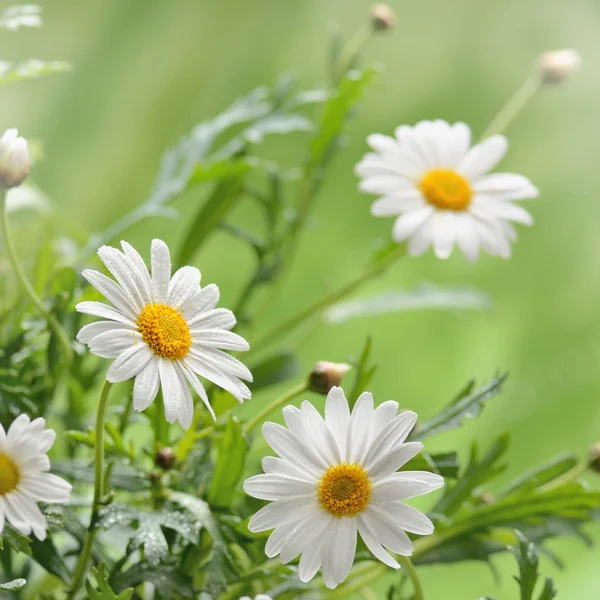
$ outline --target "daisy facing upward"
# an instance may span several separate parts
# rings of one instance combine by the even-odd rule
[[[408,253],[414,256],[421,255],[432,245],[437,258],[449,258],[455,243],[468,260],[474,262],[481,248],[493,255],[508,258],[511,253],[510,242],[515,241],[517,234],[512,222],[530,226],[533,221],[531,214],[512,201],[535,198],[540,193],[526,177],[510,173],[487,173],[502,160],[509,144],[504,136],[495,135],[471,147],[471,131],[467,125],[459,122],[451,125],[442,120],[418,122],[414,127],[404,126],[397,128],[395,138],[377,134],[370,135],[367,140],[374,152],[368,153],[356,167],[356,174],[363,179],[359,186],[361,191],[381,196],[371,206],[372,215],[378,217],[396,217],[392,237],[398,243],[408,240]]]
[[[237,321],[230,310],[215,307],[219,299],[219,288],[213,284],[200,288],[200,270],[189,266],[181,267],[171,278],[171,261],[168,246],[162,240],[153,240],[151,252],[151,275],[137,251],[126,242],[122,242],[123,252],[108,246],[101,247],[98,254],[116,281],[96,271],[86,270],[82,275],[111,302],[113,306],[93,301],[80,302],[77,311],[107,319],[82,327],[76,339],[88,345],[91,352],[101,357],[115,359],[107,373],[107,380],[113,384],[134,377],[133,406],[136,411],[146,410],[162,387],[166,421],[170,423],[177,421],[186,429],[191,424],[193,415],[192,386],[214,418],[214,414],[200,376],[228,391],[241,402],[251,397],[251,392],[241,379],[252,381],[251,372],[239,361],[222,350],[247,351],[250,345],[241,337],[230,331]]]
[[[424,535],[433,533],[435,527],[425,515],[400,501],[433,491],[443,486],[443,478],[433,473],[418,471],[396,472],[423,449],[420,442],[404,443],[418,417],[411,411],[398,413],[398,403],[387,401],[375,409],[371,393],[362,393],[351,413],[342,389],[334,386],[328,394],[324,419],[308,401],[303,402],[300,410],[289,405],[283,412],[287,428],[273,423],[263,425],[264,438],[280,457],[267,457],[262,461],[265,474],[252,477],[245,482],[244,491],[251,496],[272,502],[254,514],[249,524],[249,531],[258,532],[274,529],[266,544],[265,552],[269,558],[279,555],[282,563],[286,564],[301,554],[298,570],[300,581],[309,582],[320,568],[327,587],[334,588],[347,578],[354,560],[358,534],[375,557],[392,568],[399,568],[398,562],[385,549],[407,557],[413,553],[413,545],[406,532]]]

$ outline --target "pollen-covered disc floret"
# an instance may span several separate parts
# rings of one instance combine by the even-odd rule
[[[185,429],[192,423],[193,401],[190,387],[198,394],[214,418],[205,389],[198,376],[203,377],[229,392],[241,402],[251,397],[250,389],[240,380],[252,381],[252,377],[245,365],[222,350],[246,351],[250,348],[243,338],[230,331],[237,321],[232,312],[223,308],[216,308],[219,298],[219,288],[213,284],[200,288],[200,271],[192,267],[182,267],[171,276],[171,261],[168,247],[160,240],[153,240],[151,252],[151,274],[136,249],[122,241],[123,252],[105,245],[97,252],[115,280],[96,271],[86,270],[82,275],[111,302],[113,306],[93,301],[80,302],[77,311],[106,319],[82,327],[77,340],[88,345],[91,351],[101,357],[115,359],[107,373],[107,381],[118,382],[134,377],[133,406],[137,411],[146,410],[162,387],[166,421],[171,423],[177,420]]]
[[[333,387],[327,397],[324,419],[309,402],[303,402],[300,409],[288,405],[283,412],[287,428],[271,423],[263,425],[264,438],[280,457],[267,457],[262,461],[265,474],[252,477],[245,482],[244,489],[250,496],[271,502],[253,516],[249,523],[250,532],[259,532],[274,529],[267,542],[265,552],[271,558],[278,555],[284,565],[301,554],[297,572],[302,582],[310,581],[320,568],[327,586],[332,589],[345,580],[351,569],[355,554],[358,534],[376,558],[395,569],[399,564],[385,549],[403,555],[412,555],[413,545],[406,532],[424,535],[433,533],[433,524],[425,515],[400,501],[432,491],[443,485],[443,478],[432,473],[417,471],[398,471],[423,448],[421,442],[405,442],[416,421],[416,414],[410,411],[398,413],[398,404],[393,401],[385,402],[375,409],[372,394],[362,394],[351,413],[341,388]]]
[[[510,173],[488,173],[503,158],[508,146],[506,138],[500,135],[493,136],[471,147],[471,131],[467,125],[459,122],[452,125],[442,120],[418,122],[414,127],[402,126],[396,129],[395,138],[377,134],[370,135],[367,140],[374,152],[368,153],[356,167],[356,173],[362,179],[359,186],[361,191],[381,196],[372,204],[371,211],[375,217],[394,217],[393,238],[398,243],[408,240],[409,255],[420,255],[432,246],[438,258],[449,258],[456,244],[469,261],[476,261],[481,247],[490,254],[508,258],[511,253],[510,242],[517,240],[513,222],[529,225],[533,222],[530,214],[513,201],[538,197],[538,191],[526,177]]]
[[[329,468],[318,483],[318,496],[321,507],[331,514],[337,517],[352,516],[359,514],[368,506],[370,498],[372,485],[365,470],[361,465],[342,463]]]
[[[57,434],[51,429],[45,429],[45,421],[42,417],[31,421],[28,416],[22,414],[14,420],[7,431],[0,424],[0,536],[6,520],[23,535],[34,534],[40,541],[45,539],[48,525],[46,519],[38,507],[38,502],[63,503],[68,501],[71,491],[71,485],[62,479],[50,473],[50,463],[47,454],[55,440]]]

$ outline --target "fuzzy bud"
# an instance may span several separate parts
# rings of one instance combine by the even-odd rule
[[[543,83],[553,84],[561,82],[573,74],[580,70],[582,61],[579,53],[573,49],[563,49],[565,50],[550,51],[542,53],[537,60],[537,68]]]
[[[316,393],[327,395],[332,387],[339,386],[344,375],[351,369],[350,365],[343,363],[335,363],[324,361],[318,361],[309,375],[309,389]]]
[[[6,189],[18,186],[25,180],[29,172],[30,166],[30,159],[27,141],[23,138],[18,136],[18,129],[7,129],[0,139],[0,185]]]
[[[155,464],[159,467],[165,470],[170,469],[173,465],[176,459],[175,454],[172,448],[168,447],[165,447],[159,450],[158,450],[155,456]]]
[[[600,473],[600,442],[591,446],[590,450],[588,452],[588,468],[592,471],[597,472],[595,473]]]
[[[396,16],[390,6],[384,3],[379,3],[372,6],[371,11],[372,26],[377,31],[388,31],[394,29],[396,25]]]

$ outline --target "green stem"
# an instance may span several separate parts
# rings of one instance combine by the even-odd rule
[[[424,595],[422,587],[416,570],[410,558],[405,556],[398,556],[397,558],[402,567],[404,567],[408,576],[411,581],[415,593],[414,600],[424,600]]]
[[[340,57],[339,64],[339,79],[337,83],[341,80],[352,67],[360,53],[373,36],[374,32],[373,27],[366,27],[358,30],[354,36],[346,45]]]
[[[492,121],[479,140],[484,140],[492,135],[504,132],[508,126],[531,99],[540,88],[541,82],[539,75],[535,74],[527,78],[523,84],[507,102]]]
[[[79,558],[73,573],[72,581],[67,598],[74,598],[83,584],[87,570],[88,564],[92,555],[93,546],[97,530],[96,525],[97,518],[104,492],[104,433],[109,391],[112,384],[105,381],[98,404],[95,428],[95,466],[94,491],[91,517]]]
[[[560,476],[539,488],[538,492],[547,492],[558,488],[578,478],[586,472],[588,468],[588,466],[585,461],[578,464],[571,469]]]
[[[281,406],[291,401],[292,399],[308,390],[308,381],[305,381],[289,390],[269,404],[247,423],[244,428],[244,433],[246,434],[250,432],[267,417],[274,411]]]
[[[73,352],[69,338],[66,332],[62,326],[44,304],[35,291],[20,264],[10,235],[8,223],[7,198],[7,189],[0,189],[0,224],[5,243],[7,255],[18,279],[33,303],[46,320],[50,328],[55,335],[63,351],[65,360],[68,367],[72,362],[73,356]]]
[[[400,245],[374,262],[362,273],[356,278],[338,289],[326,294],[314,303],[282,323],[276,326],[251,346],[254,352],[285,336],[312,316],[320,313],[333,304],[346,297],[364,284],[382,273],[399,258],[405,255],[406,249],[404,245]]]

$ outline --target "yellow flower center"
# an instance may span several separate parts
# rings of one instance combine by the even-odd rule
[[[137,321],[138,329],[146,343],[156,355],[173,360],[177,360],[186,356],[192,344],[192,340],[189,327],[183,316],[175,309],[167,305],[155,303],[146,305],[140,314]]]
[[[18,467],[12,459],[4,453],[0,453],[0,496],[2,496],[13,491],[18,485],[20,478]]]
[[[421,180],[419,186],[428,202],[440,209],[447,210],[461,211],[466,209],[469,205],[473,195],[471,187],[468,181],[462,175],[451,169],[434,169],[427,172]]]
[[[321,506],[331,514],[338,517],[359,515],[368,505],[370,500],[372,486],[367,473],[362,466],[355,464],[342,463],[329,468],[318,483],[318,496]]]

